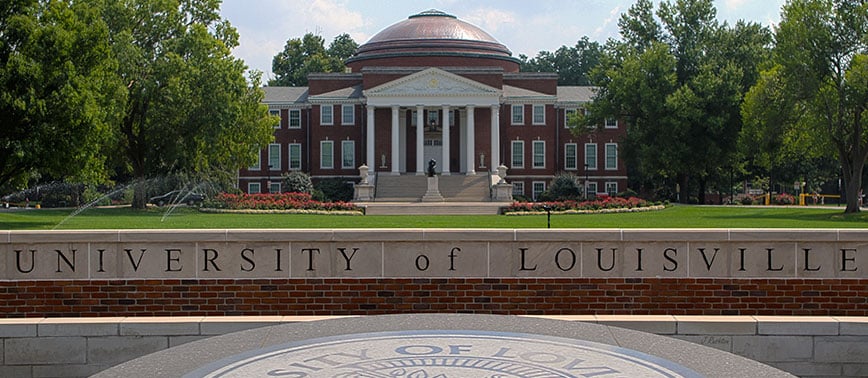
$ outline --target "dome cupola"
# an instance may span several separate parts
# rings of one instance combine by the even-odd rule
[[[481,28],[461,20],[453,15],[431,9],[411,16],[382,30],[358,48],[355,54],[345,62],[355,72],[366,66],[399,66],[403,67],[426,66],[498,66],[509,72],[517,72],[519,62],[506,47]]]

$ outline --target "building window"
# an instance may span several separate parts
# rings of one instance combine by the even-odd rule
[[[618,186],[617,182],[606,182],[605,185],[606,193],[611,196],[616,196],[618,192]]]
[[[545,168],[545,141],[536,140],[538,141],[533,141],[532,148],[533,146],[533,155],[532,160],[533,168]]]
[[[320,125],[333,125],[333,105],[321,105],[320,108],[321,111],[320,116]]]
[[[277,121],[275,125],[274,126],[275,129],[279,129],[281,126],[281,120],[282,122],[280,110],[269,110],[269,114],[272,116],[277,117]]]
[[[354,109],[354,105],[350,104],[344,104],[341,111],[342,113],[342,125],[354,125],[355,123]]]
[[[597,192],[597,183],[595,182],[589,182],[586,184],[587,188],[587,192],[586,196],[590,198],[591,197],[595,197]]]
[[[565,111],[564,122],[565,128],[569,128],[571,127],[570,123],[570,119],[574,117],[577,113],[577,109],[566,109]]]
[[[430,110],[428,111],[427,112],[427,124],[430,125],[438,125],[440,124],[439,117],[439,111],[435,110]]]
[[[585,118],[587,118],[591,116],[591,111],[588,110],[583,108],[582,110],[581,108],[582,114],[583,114]],[[588,124],[587,127],[588,129],[592,130],[596,128],[594,125]]]
[[[513,191],[512,192],[513,196],[520,196],[524,197],[525,195],[525,189],[524,182],[514,182],[512,183],[513,187]]]
[[[278,182],[269,182],[269,193],[281,193],[281,184],[278,180]]]
[[[511,124],[516,125],[524,125],[524,105],[511,105]]]
[[[533,105],[532,112],[532,121],[534,125],[545,125],[545,105]]]
[[[253,171],[257,171],[261,169],[261,151],[257,151],[255,161],[252,165],[248,167],[248,170]]]
[[[289,124],[288,128],[293,129],[300,129],[301,127],[301,110],[299,109],[290,109],[289,112]]]
[[[288,165],[289,170],[301,170],[302,148],[301,143],[292,143],[288,145],[289,149],[289,167]]]
[[[455,118],[456,112],[457,111],[451,110],[449,112],[449,121],[451,126],[455,126],[456,124]]]
[[[355,168],[355,152],[354,141],[346,140],[342,142],[342,169],[351,169]]]
[[[532,183],[533,189],[532,198],[535,202],[539,198],[542,193],[545,192],[546,188],[546,183],[542,181],[535,181]]]
[[[333,141],[321,141],[320,150],[320,168],[325,169],[333,169],[334,165],[333,158]]]
[[[416,126],[417,124],[417,111],[413,110],[414,111],[411,111],[410,125],[412,126]]]
[[[565,170],[577,170],[577,144],[573,143],[567,143],[564,148],[565,154],[564,163],[565,161]]]
[[[605,146],[605,170],[618,170],[617,154],[618,156],[617,149],[618,145],[615,143],[606,143]]]
[[[512,141],[512,161],[511,168],[524,168],[524,141]]]
[[[597,170],[597,145],[594,143],[585,143],[585,168],[589,170]]]
[[[248,184],[248,194],[256,194],[261,193],[261,184],[258,182],[251,182],[249,183]]]
[[[605,121],[605,128],[610,129],[616,129],[618,126],[618,122],[616,118],[612,117],[607,117]]]
[[[281,157],[280,144],[269,144],[268,149],[268,166],[269,170],[281,170]]]

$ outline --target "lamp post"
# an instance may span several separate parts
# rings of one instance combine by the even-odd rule
[[[550,219],[551,215],[551,207],[547,205],[544,205],[543,208],[546,212],[547,216],[547,228],[550,229],[551,227],[551,223]]]
[[[588,193],[589,183],[588,184],[589,176],[588,171],[589,167],[589,163],[585,163],[584,166],[585,179],[584,184],[584,191],[583,189],[585,200],[589,199]]]

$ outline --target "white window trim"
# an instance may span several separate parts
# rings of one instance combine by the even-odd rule
[[[282,192],[282,189],[281,182],[277,181],[278,182],[270,182],[269,185],[269,193],[278,193]],[[276,190],[274,190],[274,189],[276,185]]]
[[[524,114],[524,104],[514,104],[510,106],[510,119],[511,125],[525,125]],[[517,114],[521,116],[518,122],[516,122],[516,110],[517,108],[521,110]]]
[[[512,140],[510,146],[511,146],[510,155],[510,162],[511,168],[520,169],[524,168],[525,155],[524,146],[524,141],[520,140]],[[520,145],[521,157],[521,165],[515,165],[515,155],[516,145]]]
[[[268,162],[269,170],[282,170],[281,154],[282,155],[281,145],[276,143],[271,143],[273,144],[269,144],[268,151]],[[276,147],[277,154],[276,159],[272,159],[272,155],[271,152],[273,147]],[[272,163],[273,160],[277,162],[275,167]]]
[[[300,129],[301,127],[302,122],[301,111],[300,109],[289,109],[288,112],[288,128],[291,129]],[[292,122],[293,116],[291,115],[294,113],[298,114],[298,125],[293,127]]]
[[[578,147],[576,143],[566,143],[564,146],[564,170],[578,170]],[[568,151],[571,146],[573,149],[573,156],[574,166],[572,167],[568,166],[569,156],[569,151]]]
[[[301,143],[289,143],[288,146],[288,159],[287,161],[289,170],[301,170],[302,166],[302,147]],[[297,167],[293,166],[292,161],[292,151],[293,147],[297,147],[299,154],[298,165]]]
[[[595,197],[598,192],[598,187],[597,182],[590,182],[590,181],[585,183],[585,187],[587,191],[586,196],[590,195],[594,195]],[[593,191],[590,191],[591,187],[593,187]]]
[[[282,121],[282,115],[280,110],[278,109],[269,109],[269,114],[273,116],[277,116],[279,118],[277,124],[272,128],[277,129],[281,129]]]
[[[325,140],[320,142],[320,169],[334,169],[334,144],[332,140]],[[331,145],[331,165],[325,166],[323,159],[323,153],[325,145]]]
[[[604,148],[605,170],[618,170],[618,143],[606,143]],[[609,167],[608,151],[610,146],[614,146],[614,166]]]
[[[546,148],[545,141],[539,140],[534,140],[532,143],[532,169],[546,169]],[[542,158],[541,165],[537,166],[537,155],[535,150],[537,145],[542,145]]]
[[[538,195],[536,192],[536,187],[538,184],[541,185],[543,190],[538,193],[540,194],[544,193],[547,188],[546,183],[545,181],[533,181],[531,187],[532,185],[531,196],[533,201],[537,201],[537,197]]]
[[[247,193],[250,194],[255,194],[262,193],[261,188],[261,183],[257,182],[248,182],[248,188]],[[257,187],[256,191],[253,191],[253,187]]]
[[[261,164],[262,160],[261,157],[262,151],[257,151],[255,164],[252,165],[248,167],[248,171],[257,171],[261,170]]]
[[[587,167],[587,170],[598,170],[598,164],[599,156],[596,143],[586,143],[583,156],[584,156],[584,163]],[[589,164],[588,154],[588,150],[589,146],[594,146],[594,165]]]
[[[334,106],[330,104],[323,104],[321,105],[320,106],[320,125],[333,125],[334,123]],[[324,119],[325,117],[325,112],[324,109],[330,109],[330,119],[327,123]]]
[[[516,195],[525,196],[526,192],[525,191],[524,181],[519,181],[517,182],[513,182],[513,195]]]
[[[617,118],[613,117],[607,117],[604,122],[604,127],[607,129],[617,129],[619,124],[619,122]],[[609,121],[611,120],[615,121],[614,122],[614,124],[610,125]]]
[[[345,140],[341,142],[341,169],[354,169],[356,164],[355,163],[355,144],[353,140]],[[345,155],[345,145],[352,145],[351,152],[352,161],[349,165],[343,164],[346,162]]]
[[[535,125],[545,125],[546,123],[546,118],[545,113],[547,112],[545,111],[546,105],[536,104],[532,106],[532,124]],[[537,122],[537,115],[538,115],[541,115],[542,119],[540,122]],[[538,114],[537,110],[538,108],[542,111]]]
[[[615,196],[618,192],[618,183],[616,182],[609,181],[605,182],[605,192],[611,196]],[[609,187],[610,185],[615,187],[614,188],[615,190],[611,192],[609,192]]]
[[[355,106],[351,104],[343,104],[341,107],[341,117],[342,115],[341,125],[350,125],[350,126],[355,124]],[[347,113],[349,113],[351,117],[351,120],[348,124],[347,119]],[[349,110],[349,112],[346,111]]]
[[[564,128],[570,128],[569,121],[569,114],[572,113],[577,113],[579,109],[573,108],[569,108],[564,110]]]

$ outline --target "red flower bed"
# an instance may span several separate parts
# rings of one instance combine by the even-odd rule
[[[351,203],[343,202],[322,202],[313,200],[310,194],[304,193],[285,193],[263,194],[238,194],[220,193],[206,202],[205,207],[220,209],[237,210],[308,210],[331,211],[361,211],[360,208]]]
[[[588,201],[565,201],[543,202],[515,202],[504,211],[507,212],[545,212],[547,206],[550,211],[560,212],[558,211],[582,210],[589,211],[607,209],[628,209],[646,207],[651,205],[648,201],[635,197],[626,198],[614,197],[606,197],[608,198]]]

